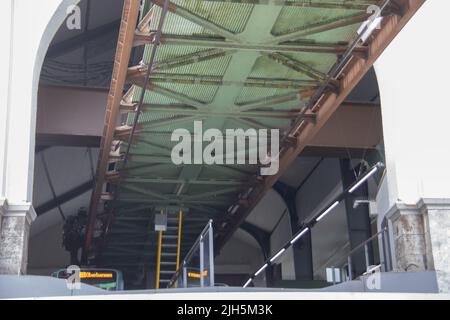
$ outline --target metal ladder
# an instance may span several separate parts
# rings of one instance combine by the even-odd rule
[[[180,263],[181,235],[183,214],[181,208],[177,214],[169,211],[165,213],[167,216],[167,227],[166,231],[159,231],[158,238],[157,268],[156,273],[156,290],[162,287],[165,288],[169,284],[173,276],[178,270]]]

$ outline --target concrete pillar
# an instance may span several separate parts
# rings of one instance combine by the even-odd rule
[[[294,260],[294,264],[295,280],[313,280],[314,276],[313,268],[312,245],[312,239],[311,234],[309,231],[301,240],[296,242],[292,247],[292,249]],[[272,187],[282,198],[288,210],[292,232],[290,233],[293,235],[297,233],[300,229],[296,200],[297,194],[297,189],[289,186],[279,181]]]
[[[5,203],[3,206],[3,215],[1,223],[0,236],[0,274],[15,274],[19,275],[26,274],[28,253],[28,242],[30,226],[31,222],[37,217],[31,204],[30,203],[16,204],[11,204]]]
[[[430,268],[436,271],[439,288],[440,292],[445,293],[450,293],[450,199],[422,199],[419,203],[419,209],[425,217],[425,239],[427,250],[427,255],[430,262]]]
[[[370,219],[368,205],[362,204],[355,208],[353,203],[358,199],[368,199],[368,189],[367,185],[363,185],[353,193],[345,198],[345,207],[347,222],[348,234],[350,245],[350,249],[353,250],[367,240],[372,236],[371,231]],[[352,255],[352,270],[354,274],[353,277],[356,275],[360,275],[367,271],[365,251],[363,250],[359,250]],[[348,188],[355,180],[354,172],[353,172],[351,160],[350,159],[340,160],[341,168],[342,181],[344,189]],[[369,256],[369,264],[372,265],[374,258],[372,242],[368,242]]]
[[[379,218],[379,227],[386,217],[389,222],[394,269],[410,271],[433,270],[437,272],[439,289],[443,292],[450,292],[450,243],[449,230],[450,212],[449,208],[450,196],[450,139],[448,84],[450,44],[442,40],[444,36],[442,21],[447,21],[450,8],[450,1],[429,0],[424,3],[417,13],[398,35],[377,61],[375,65],[380,91],[387,171],[377,199]],[[432,50],[438,43],[440,50]]]
[[[389,220],[392,227],[392,231],[394,248],[394,271],[401,271],[413,272],[424,271],[436,271],[440,292],[450,292],[450,199],[421,199],[416,205],[406,205],[402,203],[398,203],[392,207],[386,216]]]
[[[30,223],[36,218],[32,207],[35,137],[37,95],[40,73],[47,49],[52,39],[67,16],[67,9],[70,4],[78,3],[78,0],[54,0],[40,1],[18,0],[4,0],[1,5],[0,16],[0,28],[2,32],[2,42],[3,46],[0,52],[0,214],[1,218],[0,227],[0,273],[23,274],[26,270],[28,239]]]
[[[387,216],[392,227],[393,242],[394,248],[394,260],[395,262],[393,267],[395,271],[423,271],[430,270],[432,263],[430,255],[427,253],[426,236],[426,223],[425,218],[416,205],[406,205],[402,203],[398,203],[392,207]]]

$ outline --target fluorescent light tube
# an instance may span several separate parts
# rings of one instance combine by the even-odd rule
[[[274,256],[270,259],[271,264],[273,262],[287,250],[284,248],[282,249]]]
[[[378,167],[376,166],[367,174],[355,185],[349,190],[349,193],[353,193],[356,190],[375,173],[378,169]]]
[[[330,212],[339,204],[339,201],[335,201],[330,207],[319,216],[316,220],[318,223],[321,220]]]
[[[293,244],[302,237],[305,233],[309,231],[309,228],[308,227],[305,229],[300,233],[292,240],[291,240],[290,244]]]
[[[249,280],[248,278],[248,281],[244,284],[243,288],[246,288],[252,281],[251,277]]]
[[[263,271],[267,268],[268,264],[267,263],[263,265],[255,274],[255,276],[257,276]]]

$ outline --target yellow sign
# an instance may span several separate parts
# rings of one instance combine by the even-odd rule
[[[111,273],[91,272],[83,271],[81,272],[80,273],[80,278],[83,279],[97,279],[102,278],[111,279],[113,278],[113,274]]]
[[[188,277],[193,278],[195,278],[199,279],[200,277],[200,273],[190,272],[188,272]],[[205,278],[208,274],[208,272],[206,269],[203,273],[203,275]]]

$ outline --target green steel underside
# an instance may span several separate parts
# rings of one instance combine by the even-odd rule
[[[107,246],[102,255],[102,263],[111,267],[123,268],[148,267],[156,263],[156,235],[153,231],[153,214],[163,208],[186,208],[182,239],[184,253],[189,249],[198,234],[209,219],[219,222],[226,218],[228,208],[237,201],[238,196],[259,171],[258,167],[250,165],[173,165],[170,158],[172,147],[176,144],[170,140],[173,129],[185,128],[193,132],[193,120],[203,120],[203,129],[214,128],[224,130],[230,128],[280,128],[282,133],[288,127],[304,101],[301,93],[311,91],[323,82],[326,74],[337,59],[337,48],[344,48],[353,38],[362,21],[367,20],[366,7],[378,1],[343,1],[333,0],[311,1],[227,1],[173,0],[176,10],[167,14],[163,30],[163,42],[157,50],[155,69],[151,77],[151,89],[146,91],[144,100],[145,108],[139,119],[140,129],[136,134],[136,143],[132,145],[129,160],[116,202],[116,218],[110,229]],[[154,13],[149,30],[156,30],[162,8],[148,1],[147,6]],[[131,90],[132,102],[138,102],[142,89],[137,80]],[[149,63],[152,44],[147,44],[144,49],[143,62]],[[131,111],[126,118],[126,124],[132,125],[135,113]],[[124,142],[120,149],[127,149]],[[156,1],[161,6],[165,1]]]

